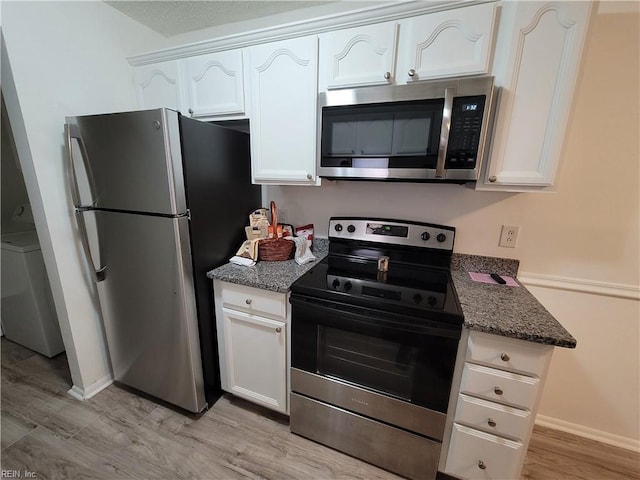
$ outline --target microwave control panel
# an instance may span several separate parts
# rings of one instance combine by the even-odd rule
[[[457,97],[453,99],[452,111],[448,145],[445,163],[445,168],[449,169],[474,169],[476,164],[486,98],[484,95],[478,96]]]

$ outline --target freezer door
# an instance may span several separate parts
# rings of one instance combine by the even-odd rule
[[[73,172],[81,172],[76,175],[79,182],[89,183],[89,188],[78,187],[80,191],[91,191],[91,199],[82,198],[79,206],[170,215],[186,213],[186,205],[181,152],[178,113],[167,109],[151,110],[67,118],[67,130],[71,135],[68,148],[72,154]]]
[[[97,284],[110,357],[115,379],[120,382],[192,412],[200,412],[205,406],[205,399],[189,236],[188,218],[172,218],[100,211],[95,211],[100,261],[104,269],[104,281]]]

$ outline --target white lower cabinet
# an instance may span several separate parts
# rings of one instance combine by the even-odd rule
[[[286,312],[286,294],[277,293],[215,280],[214,287],[216,318],[222,389],[240,397],[282,413],[288,414],[288,353],[289,323]]]
[[[464,331],[457,362],[440,465],[440,470],[450,475],[464,479],[515,479],[519,478],[531,435],[538,405],[553,350],[552,346],[540,344],[483,333]]]
[[[451,456],[447,464],[447,473],[466,479],[499,480],[517,479],[523,455],[523,444],[518,441],[513,441],[455,424],[451,438],[450,448],[464,453],[464,455]]]

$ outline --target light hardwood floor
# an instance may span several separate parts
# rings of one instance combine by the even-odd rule
[[[38,478],[59,479],[89,478],[94,479],[241,479],[400,479],[395,475],[290,433],[287,418],[230,396],[223,396],[210,410],[200,417],[184,415],[115,386],[109,387],[88,401],[78,402],[66,394],[71,385],[65,354],[49,360],[3,338],[1,344],[1,466],[4,472],[19,471],[24,479],[30,471]],[[631,452],[548,429],[535,428],[522,477],[528,480],[567,479],[607,480],[640,478],[640,455]]]

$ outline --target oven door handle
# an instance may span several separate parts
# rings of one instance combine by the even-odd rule
[[[400,331],[452,338],[460,338],[462,325],[453,325],[426,320],[422,324],[394,321],[382,316],[394,317],[399,315],[391,313],[381,312],[363,307],[329,301],[293,294],[290,298],[290,303],[308,309],[319,310],[329,315],[323,316],[322,325],[345,328],[345,316],[347,320],[372,327],[382,327]],[[355,309],[371,313],[368,315],[354,312]],[[336,321],[332,318],[337,314],[341,316],[340,320]],[[305,321],[299,316],[295,316],[294,321]]]

